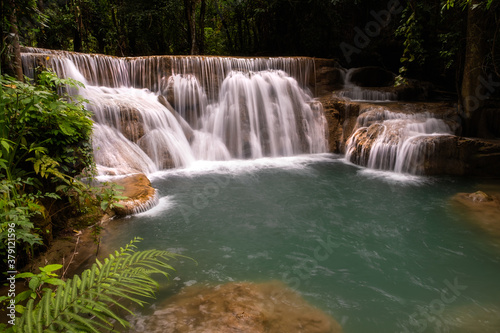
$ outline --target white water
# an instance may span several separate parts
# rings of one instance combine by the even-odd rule
[[[384,102],[395,101],[399,98],[396,93],[388,91],[383,91],[371,89],[367,89],[359,86],[352,82],[351,79],[352,73],[358,68],[352,68],[347,70],[344,74],[344,86],[343,90],[339,91],[337,94],[338,97],[346,98],[353,101],[364,102],[362,101],[379,102]]]
[[[36,49],[32,49],[22,55],[26,75],[34,77],[37,58],[41,59],[61,77],[71,77],[86,85],[77,92],[89,101],[87,108],[94,113],[95,122],[93,140],[95,159],[101,174],[123,174],[135,172],[150,174],[162,169],[185,167],[197,160],[221,160],[285,156],[307,153],[323,153],[327,151],[326,124],[321,103],[314,101],[306,87],[314,68],[312,59],[293,58],[255,59],[183,57],[120,58]],[[158,100],[160,95],[164,96],[163,103]],[[166,103],[171,102],[173,109]]]
[[[449,126],[441,119],[434,118],[432,114],[427,113],[411,114],[397,113],[386,110],[382,112],[372,109],[358,118],[357,129],[347,142],[346,155],[346,160],[373,169],[394,171],[398,173],[423,174],[423,167],[426,157],[433,153],[433,142],[426,139],[436,136],[449,135],[453,134]],[[366,133],[372,133],[368,140],[366,138]]]

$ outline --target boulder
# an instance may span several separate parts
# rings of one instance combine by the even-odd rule
[[[146,175],[138,173],[119,178],[113,179],[113,183],[124,188],[122,191],[121,195],[128,198],[121,200],[117,203],[124,207],[114,207],[113,210],[117,216],[122,216],[129,215],[146,210],[156,205],[158,199],[156,193],[156,189],[154,189]]]
[[[196,285],[184,288],[179,294],[168,299],[150,316],[132,325],[135,330],[144,332],[179,333],[215,332],[222,333],[242,332],[265,333],[297,332],[320,333],[336,333],[342,331],[340,325],[330,316],[318,309],[311,306],[295,292],[285,286],[282,282],[273,281],[259,284],[247,282],[231,283],[214,286],[200,286]]]
[[[120,126],[121,132],[129,141],[136,142],[145,134],[144,125],[141,114],[138,110],[132,107],[124,105],[120,105],[119,113],[120,121]]]

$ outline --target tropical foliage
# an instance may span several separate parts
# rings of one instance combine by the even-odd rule
[[[154,298],[159,285],[153,276],[159,274],[168,277],[168,272],[174,268],[167,262],[180,256],[167,251],[153,250],[136,251],[136,244],[141,238],[135,238],[126,246],[115,252],[102,261],[96,260],[92,267],[66,281],[59,279],[54,272],[60,269],[61,265],[50,265],[40,268],[41,274],[25,273],[18,274],[15,278],[26,278],[29,282],[29,290],[23,292],[16,296],[16,309],[21,315],[17,317],[15,326],[8,327],[11,332],[37,332],[41,333],[58,332],[115,332],[116,326],[126,327],[130,325],[119,312],[133,314],[129,306],[123,305],[128,303],[143,306],[148,298]]]
[[[89,112],[84,109],[82,100],[70,96],[63,91],[80,86],[77,82],[70,79],[61,80],[51,72],[43,71],[37,75],[37,84],[24,83],[7,76],[0,76],[0,164],[0,240],[3,248],[9,226],[15,226],[17,243],[28,251],[36,244],[41,244],[42,237],[52,232],[52,226],[47,225],[44,230],[37,230],[33,222],[35,219],[48,220],[58,211],[73,204],[78,204],[78,200],[88,187],[78,178],[84,170],[93,171],[93,158],[90,140],[92,129],[92,123]]]

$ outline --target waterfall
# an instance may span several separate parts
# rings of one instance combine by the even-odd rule
[[[408,114],[376,109],[365,112],[358,119],[355,132],[347,141],[346,158],[350,162],[374,169],[394,171],[400,173],[423,174],[426,160],[433,152],[435,141],[428,139],[436,136],[451,135],[452,131],[449,125],[442,119],[438,119],[433,115],[429,113]]]
[[[387,89],[385,91],[383,87],[373,88],[366,88],[358,86],[356,83],[352,82],[352,75],[359,68],[351,68],[345,72],[344,83],[344,87],[341,91],[337,92],[337,96],[342,98],[346,98],[353,101],[364,102],[362,101],[379,102],[385,102],[394,101],[398,99],[397,94]]]
[[[52,69],[61,77],[70,77],[84,83],[85,87],[73,92],[88,100],[86,107],[92,112],[94,121],[93,142],[95,158],[100,174],[123,174],[137,172],[152,173],[162,169],[188,166],[196,160],[226,160],[238,158],[253,158],[327,152],[326,123],[321,103],[312,98],[310,90],[315,75],[314,60],[309,58],[253,58],[157,56],[153,57],[124,58],[31,48],[26,48],[22,55],[25,75],[35,79],[37,66],[42,65]]]

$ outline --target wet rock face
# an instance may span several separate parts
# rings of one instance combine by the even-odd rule
[[[467,138],[455,136],[441,136],[443,137],[430,138],[429,142],[433,144],[433,151],[432,158],[427,158],[425,168],[427,174],[433,175],[442,174],[454,175],[495,176],[499,176],[499,171],[498,167],[500,164],[500,141],[492,141],[474,138]]]
[[[124,207],[116,207],[113,209],[116,215],[123,216],[133,214],[145,209],[142,209],[153,205],[156,198],[156,191],[152,186],[150,180],[143,174],[139,173],[113,180],[114,183],[125,188],[122,190],[121,196],[127,197],[127,199],[120,200],[118,203]]]
[[[233,283],[209,287],[205,286],[195,286],[187,287],[179,294],[169,299],[150,316],[136,321],[134,329],[141,332],[182,333],[212,332],[223,333],[243,332],[262,333],[300,332],[309,333],[334,333],[342,331],[340,325],[331,317],[308,304],[296,293],[277,280],[265,283],[257,284],[247,282]]]
[[[373,145],[383,132],[379,124],[387,120],[386,111],[411,115],[428,114],[442,121],[450,129],[450,135],[424,136],[414,139],[412,143],[420,146],[423,152],[420,157],[418,164],[410,166],[410,170],[416,170],[419,174],[432,175],[449,175],[498,176],[500,161],[500,140],[458,137],[462,130],[455,106],[444,103],[420,103],[401,102],[382,104],[372,104],[368,102],[355,102],[328,96],[324,96],[318,99],[323,104],[325,116],[328,124],[328,139],[330,152],[339,153],[347,153],[348,139],[355,140],[356,146],[351,152],[351,162],[367,167],[368,158]],[[387,143],[394,143],[398,135],[398,128],[391,125],[386,127],[387,134],[395,134],[387,139]],[[358,138],[351,138],[355,132]]]
[[[345,83],[344,80],[344,70],[341,69],[339,65],[332,60],[319,59],[315,59],[316,76],[316,80],[315,85],[316,94],[321,95],[327,94],[334,90],[342,89]]]
[[[363,166],[367,166],[371,150],[375,141],[376,141],[380,134],[384,132],[384,126],[378,123],[374,123],[368,127],[364,127],[359,129],[353,137],[352,136],[348,144],[353,143],[352,148],[349,152],[349,157],[351,162]]]
[[[120,123],[121,133],[128,139],[133,142],[137,142],[145,134],[144,125],[140,112],[136,108],[129,107],[122,105],[119,112],[120,116]]]

